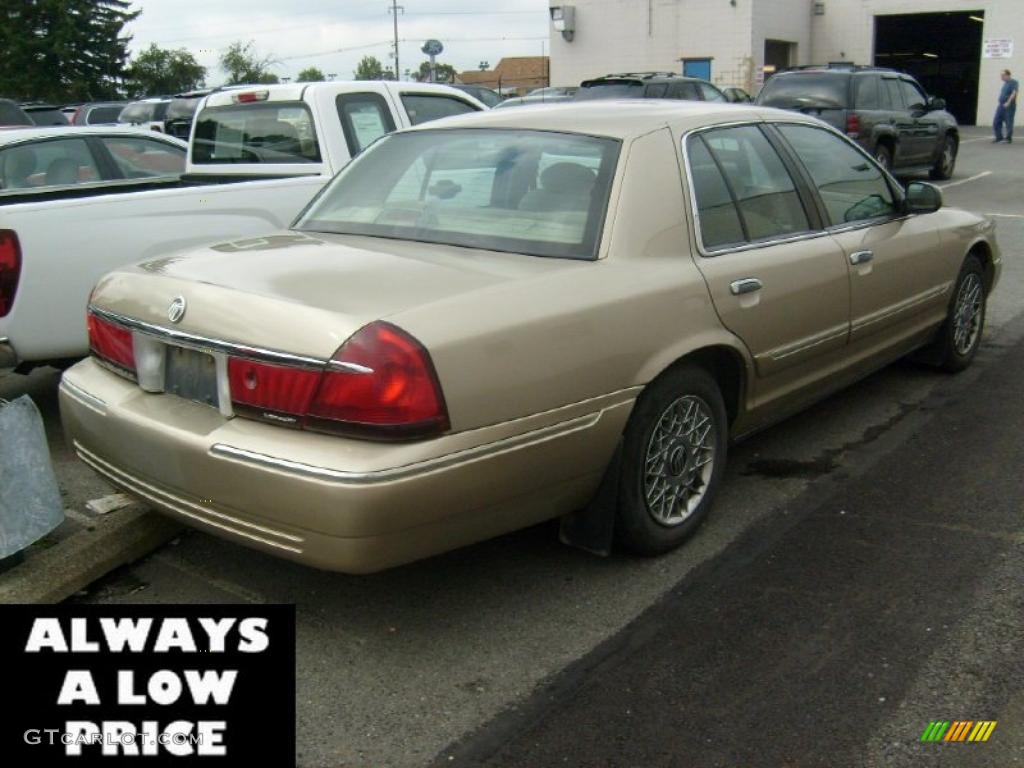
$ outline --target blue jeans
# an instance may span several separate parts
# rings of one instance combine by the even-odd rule
[[[1003,131],[1005,125],[1005,138],[1012,141],[1016,103],[1007,108],[1000,103],[995,113],[993,126],[996,140],[1002,140],[1004,137]]]

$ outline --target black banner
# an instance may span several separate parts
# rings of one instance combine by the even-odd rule
[[[130,765],[175,766],[294,766],[295,756],[295,606],[273,605],[188,605],[54,606],[2,605],[0,611],[0,694],[4,698],[0,720],[0,751],[4,764],[89,767]]]

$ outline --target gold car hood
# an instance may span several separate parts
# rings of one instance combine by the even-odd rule
[[[117,270],[101,280],[91,300],[94,305],[115,314],[202,337],[328,359],[353,332],[369,322],[460,295],[580,265],[576,262],[388,239],[284,232],[263,237],[223,243],[157,258]],[[169,321],[169,304],[179,296],[186,301],[185,315],[174,325]]]

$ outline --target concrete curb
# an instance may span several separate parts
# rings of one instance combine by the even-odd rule
[[[0,604],[17,603],[52,604],[64,600],[116,568],[138,559],[171,540],[184,529],[171,519],[151,511],[140,502],[105,516],[96,518],[93,523],[47,549],[29,552],[23,562],[0,575]]]

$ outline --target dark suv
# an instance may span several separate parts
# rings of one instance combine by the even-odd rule
[[[705,80],[683,76],[669,72],[643,72],[633,73],[611,74],[582,82],[574,97],[575,100],[634,98],[651,98],[725,102],[727,99],[719,89]]]
[[[944,99],[929,97],[913,77],[894,70],[871,67],[809,67],[779,72],[766,82],[757,98],[759,105],[795,110],[817,116],[854,139],[882,165],[895,172],[929,171],[931,179],[948,179],[953,175],[959,144],[958,126],[954,117],[946,111]]]

